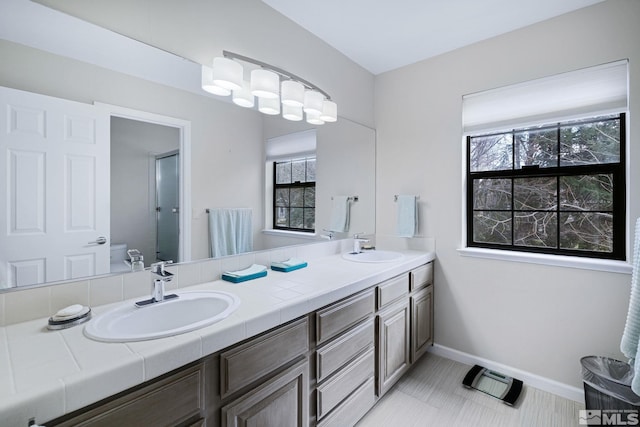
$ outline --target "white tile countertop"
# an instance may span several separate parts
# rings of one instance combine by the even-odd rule
[[[106,343],[94,341],[84,336],[83,325],[60,331],[50,331],[46,329],[48,317],[0,327],[0,426],[26,427],[29,419],[35,418],[36,422],[43,423],[144,382],[275,327],[435,259],[434,252],[402,251],[405,257],[399,261],[383,263],[360,263],[343,260],[340,254],[322,257],[308,261],[308,267],[287,273],[269,270],[266,277],[236,284],[219,280],[183,288],[177,291],[202,289],[221,290],[236,294],[242,300],[239,308],[227,318],[210,326],[176,336],[146,341],[123,343]],[[92,307],[94,317],[124,302]],[[141,298],[135,298],[124,303],[132,303]]]

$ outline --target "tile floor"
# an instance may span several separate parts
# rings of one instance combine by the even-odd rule
[[[461,427],[553,427],[578,426],[578,410],[584,409],[584,405],[525,385],[523,393],[515,407],[510,407],[498,400],[478,391],[466,389],[462,385],[462,380],[471,366],[430,354],[426,354],[377,404],[357,425],[357,427],[394,427],[398,426]]]

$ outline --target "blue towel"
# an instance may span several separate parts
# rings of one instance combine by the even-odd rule
[[[210,243],[210,256],[215,258],[228,255],[232,255],[252,251],[253,247],[252,220],[252,211],[248,208],[221,208],[217,209],[211,209],[208,216],[209,221]]]
[[[272,262],[272,266],[285,267],[294,267],[303,264],[307,264],[304,260],[296,258],[291,258],[289,259],[284,261],[278,262]]]
[[[414,237],[416,233],[418,224],[417,201],[417,196],[413,195],[399,195],[397,201],[397,235],[400,237]]]
[[[291,258],[285,261],[277,262],[271,262],[271,269],[276,271],[285,272],[289,272],[306,267],[308,266],[307,262],[301,259],[295,258]]]
[[[333,203],[329,231],[340,232],[346,232],[349,230],[350,214],[349,196],[333,196]]]
[[[267,271],[267,266],[257,264],[253,264],[249,267],[241,270],[224,272],[225,275],[235,277],[244,277],[253,275]]]
[[[221,276],[221,279],[229,282],[236,283],[244,282],[266,276],[267,274],[267,268],[263,265],[254,264],[249,267],[245,269],[241,270],[224,272]]]

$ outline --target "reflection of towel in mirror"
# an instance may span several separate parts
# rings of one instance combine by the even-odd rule
[[[399,195],[397,199],[397,235],[400,237],[414,237],[416,233],[418,224],[417,205],[417,197],[414,195]]]
[[[640,347],[639,343],[640,339],[640,217],[636,222],[634,247],[633,254],[633,265],[631,281],[631,292],[626,322],[622,338],[620,347],[623,354],[630,359],[630,364],[635,365],[634,370],[635,374],[631,386],[634,393],[640,395]]]
[[[340,232],[347,232],[349,229],[349,219],[350,209],[348,196],[333,196],[333,202],[331,218],[329,229],[329,231]]]
[[[209,213],[210,253],[211,257],[217,257],[247,252],[253,250],[252,219],[252,212],[250,208],[220,208],[218,209],[211,209]]]

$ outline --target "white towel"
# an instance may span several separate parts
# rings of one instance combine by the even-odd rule
[[[300,265],[305,263],[305,261],[301,259],[297,258],[288,258],[290,259],[284,261],[278,262],[274,262],[273,261],[272,266],[274,265],[285,268],[288,267],[292,267]]]
[[[397,199],[397,235],[400,237],[414,237],[416,233],[418,225],[417,200],[417,196],[413,195],[399,195]]]
[[[331,218],[329,229],[329,231],[340,232],[347,232],[349,229],[350,214],[349,197],[347,196],[333,196],[333,202]]]
[[[253,264],[249,267],[241,270],[224,272],[225,275],[236,277],[243,277],[263,272],[267,270],[266,266],[258,264]]]
[[[628,312],[620,347],[623,354],[630,359],[630,364],[634,364],[634,376],[631,387],[635,394],[640,395],[640,365],[640,348],[639,344],[640,336],[640,218],[636,220],[635,233],[635,237],[633,255],[633,266],[631,282],[631,291]]]
[[[211,257],[218,257],[253,251],[252,218],[252,211],[248,208],[221,208],[209,210],[210,253]]]

